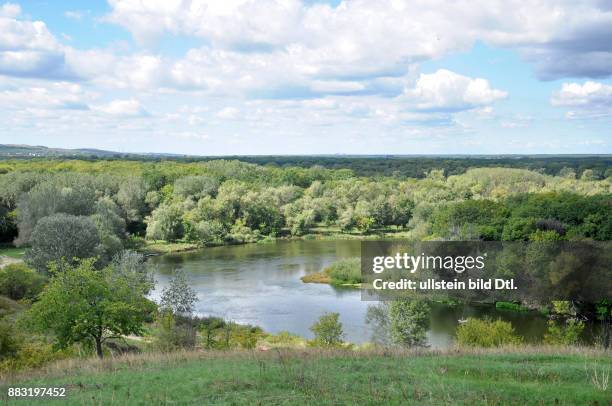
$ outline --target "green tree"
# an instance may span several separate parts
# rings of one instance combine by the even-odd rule
[[[141,291],[145,295],[149,293],[154,287],[155,283],[151,266],[145,262],[145,255],[129,250],[125,250],[116,254],[112,259],[111,266],[115,272],[121,275],[127,279],[133,289]]]
[[[94,347],[98,357],[103,358],[103,344],[108,340],[130,334],[141,334],[144,322],[149,314],[155,309],[155,305],[144,296],[141,291],[133,289],[129,280],[109,267],[97,271],[93,265],[94,259],[81,260],[76,266],[66,266],[61,273],[52,267],[53,278],[36,303],[31,308],[27,313],[34,327],[40,330],[53,333],[58,347],[66,347],[74,343],[85,343]]]
[[[64,214],[55,214],[39,220],[33,232],[31,239],[31,247],[26,253],[26,262],[39,271],[45,271],[50,262],[64,259],[71,263],[74,258],[87,258],[98,253],[97,248],[100,243],[98,231],[93,221],[87,217]]]
[[[315,342],[316,344],[328,347],[337,346],[342,344],[344,335],[342,323],[339,320],[339,313],[324,313],[309,329],[315,334]]]
[[[391,303],[389,309],[389,320],[390,334],[392,341],[396,344],[407,347],[416,346],[424,346],[426,342],[426,334],[429,317],[429,306],[425,302],[417,300],[401,299]]]
[[[183,236],[183,231],[184,231],[182,218],[183,214],[182,210],[178,204],[163,204],[154,210],[150,218],[149,218],[146,232],[147,238],[157,240],[175,241]]]
[[[209,176],[186,176],[175,180],[173,191],[174,194],[183,198],[192,197],[196,200],[208,195],[213,196],[215,195],[220,184],[216,178]]]

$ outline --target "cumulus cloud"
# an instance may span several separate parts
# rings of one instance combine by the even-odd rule
[[[443,69],[431,74],[421,74],[414,87],[405,89],[402,98],[419,110],[460,111],[488,105],[498,100],[504,99],[509,94],[504,91],[492,88],[487,80],[480,78],[471,78]]]
[[[92,108],[95,110],[109,115],[123,117],[132,117],[145,116],[149,114],[143,107],[139,101],[135,99],[128,99],[124,100],[118,99],[120,100],[114,100],[106,104],[98,105]]]
[[[87,101],[92,98],[92,95],[85,92],[81,86],[77,84],[65,82],[56,82],[49,84],[37,83],[0,90],[0,103],[4,109],[10,109],[15,110],[32,108],[41,109],[49,109],[88,110]]]
[[[64,48],[51,33],[43,21],[32,21],[20,19],[21,10],[18,5],[7,3],[0,10],[0,74],[19,77],[26,77],[64,79],[74,78],[75,74],[66,63],[66,57]]]
[[[554,93],[551,98],[551,104],[555,106],[572,108],[565,114],[569,118],[594,118],[608,116],[612,116],[612,86],[597,82],[589,81],[582,84],[576,83],[564,83],[560,91]]]
[[[528,60],[532,61],[539,77],[547,79],[569,76],[606,76],[612,74],[612,10],[605,1],[595,0],[576,2],[557,0],[540,1],[504,0],[461,1],[439,0],[405,2],[393,0],[362,0],[344,1],[335,7],[321,3],[307,4],[297,0],[228,0],[223,2],[208,0],[147,1],[133,0],[110,0],[111,12],[106,19],[127,28],[141,44],[149,44],[166,33],[196,37],[211,43],[215,48],[245,52],[280,52],[305,57],[304,67],[311,73],[336,77],[366,75],[395,75],[404,71],[407,65],[469,48],[476,40],[499,46],[519,49]]]

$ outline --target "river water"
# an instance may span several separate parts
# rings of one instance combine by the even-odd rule
[[[360,241],[284,240],[265,244],[252,244],[206,248],[198,251],[153,257],[150,261],[155,267],[157,287],[153,294],[154,299],[158,298],[161,290],[166,286],[174,268],[183,268],[198,296],[196,311],[200,316],[217,316],[240,323],[261,326],[265,331],[275,333],[286,331],[308,338],[313,338],[309,327],[325,312],[338,312],[348,341],[355,343],[370,341],[372,334],[371,327],[365,323],[367,308],[374,302],[362,301],[360,289],[350,288],[337,288],[324,284],[303,283],[300,278],[306,274],[320,271],[339,258],[360,256]],[[458,320],[473,316],[499,318],[512,322],[515,329],[528,342],[539,341],[546,330],[546,318],[534,312],[524,313],[500,310],[490,306],[469,305],[459,306],[434,305],[431,312],[428,342],[432,347],[442,348],[452,344]]]

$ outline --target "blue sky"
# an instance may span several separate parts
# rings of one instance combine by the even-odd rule
[[[244,0],[111,0],[107,1],[25,1],[0,4],[0,143],[19,143],[74,148],[85,147],[134,152],[163,152],[209,155],[262,154],[454,154],[549,153],[612,153],[612,3],[605,1],[446,1],[354,0],[350,1]]]

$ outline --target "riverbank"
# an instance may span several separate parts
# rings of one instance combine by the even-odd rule
[[[361,351],[312,349],[257,351],[201,351],[132,355],[102,360],[66,360],[8,380],[2,385],[0,399],[6,401],[7,387],[67,387],[67,404],[95,403],[178,404],[404,404],[608,404],[611,388],[603,389],[600,378],[612,369],[611,353],[588,348],[525,347],[490,350],[453,349],[445,351],[421,350],[365,350]],[[37,404],[36,400],[24,400],[22,404]]]
[[[211,247],[252,244],[265,244],[280,241],[310,240],[333,241],[360,240],[401,239],[408,238],[408,231],[401,229],[396,229],[392,228],[377,230],[367,234],[352,232],[343,232],[339,227],[327,226],[319,226],[312,229],[310,233],[299,236],[293,236],[288,234],[288,229],[283,235],[276,237],[266,237],[256,242],[216,244],[205,245],[187,242],[172,242],[160,240],[154,241],[145,240],[139,237],[132,241],[133,248],[147,255],[159,255],[186,252],[190,252]]]

